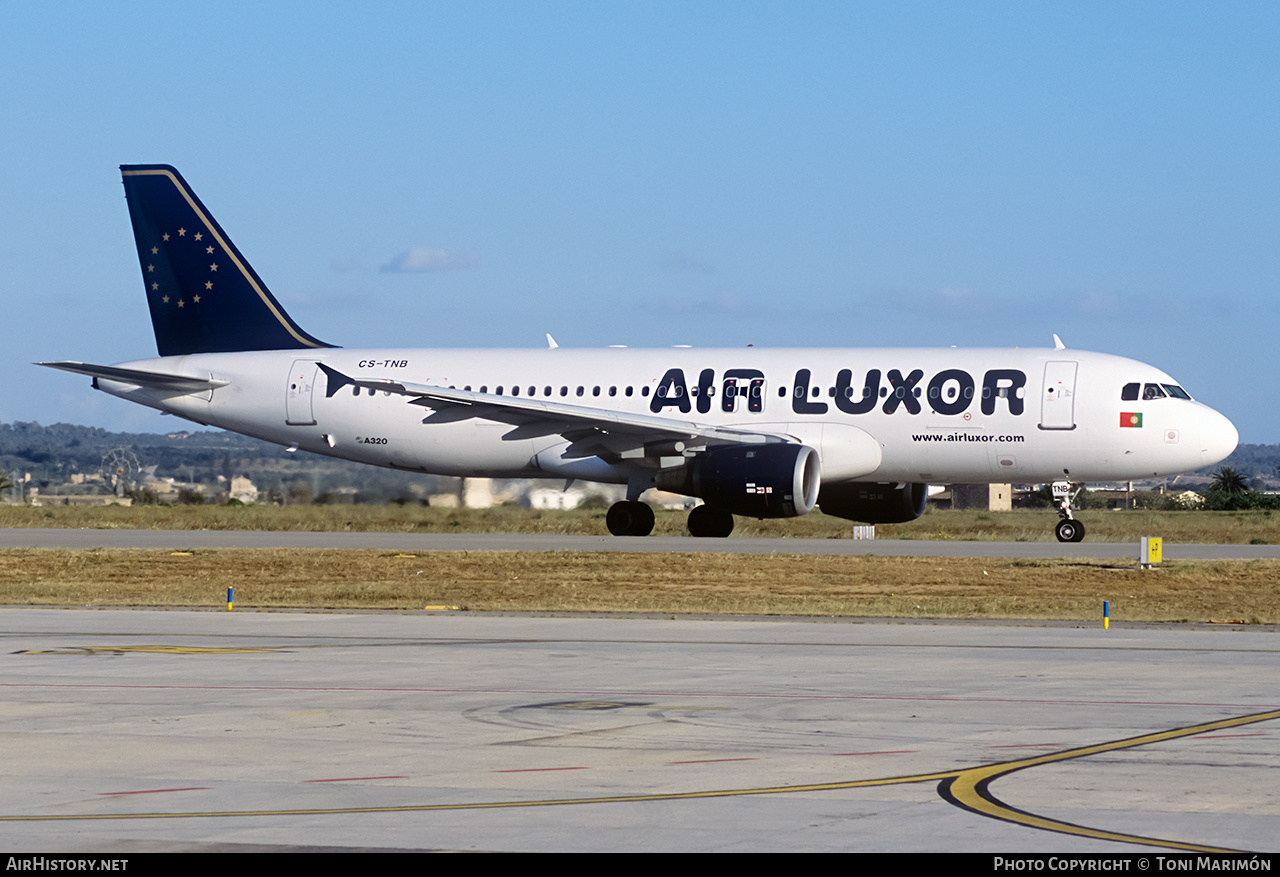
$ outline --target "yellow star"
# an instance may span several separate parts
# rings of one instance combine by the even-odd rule
[[[209,270],[212,272],[216,272],[218,268],[217,264],[215,263],[210,265]]]
[[[194,297],[193,295],[193,302],[195,303],[199,303],[200,301],[200,297],[199,295],[195,295]]]
[[[153,282],[152,285],[152,289],[153,291],[158,290],[158,286],[159,286],[158,282]]]
[[[158,249],[157,247],[153,247],[151,248],[151,252],[154,256],[154,254],[158,254]]]
[[[150,274],[150,272],[154,272],[154,265],[150,264],[147,266],[147,270]]]
[[[214,253],[215,249],[214,247],[210,246],[209,245],[206,249],[207,254],[211,254]]]
[[[177,303],[177,306],[180,308],[184,307],[184,301],[180,298]]]
[[[162,303],[168,304],[167,303],[169,302],[169,298],[167,295],[162,297]]]
[[[202,233],[196,233],[194,237],[195,241],[201,241],[203,236]]]
[[[185,228],[180,228],[178,231],[179,236],[185,236],[186,232]]]
[[[170,236],[167,232],[162,236],[162,240],[166,242],[170,240]]]
[[[206,290],[211,290],[213,285],[211,281],[206,281],[205,286]]]

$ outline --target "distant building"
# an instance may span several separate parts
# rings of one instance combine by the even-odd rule
[[[493,478],[464,478],[462,482],[462,503],[467,508],[490,508],[495,504],[493,492]]]
[[[248,477],[241,476],[232,477],[230,482],[229,497],[246,504],[256,504],[259,496],[259,490]]]
[[[529,491],[526,495],[526,506],[535,509],[553,509],[566,510],[578,507],[586,498],[585,491],[575,489],[565,490],[560,490],[552,488],[537,488]]]
[[[995,484],[956,484],[951,486],[953,509],[974,509],[994,511],[1008,511],[1012,509],[1012,485],[1008,483],[999,483]]]

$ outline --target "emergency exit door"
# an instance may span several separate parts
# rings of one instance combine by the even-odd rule
[[[286,425],[315,425],[316,421],[313,412],[312,393],[319,370],[317,362],[310,360],[298,360],[292,364],[286,387]]]
[[[1057,361],[1046,363],[1042,391],[1042,406],[1040,428],[1048,430],[1069,430],[1075,428],[1074,413],[1074,402],[1078,362]]]

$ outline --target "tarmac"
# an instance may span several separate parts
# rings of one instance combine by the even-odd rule
[[[466,613],[333,613],[0,608],[0,730],[0,845],[11,851],[120,853],[181,850],[780,851],[1060,852],[1157,856],[1280,849],[1280,640],[1273,630],[969,624],[794,620],[515,616]]]

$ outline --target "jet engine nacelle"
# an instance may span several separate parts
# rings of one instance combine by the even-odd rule
[[[923,513],[927,498],[927,484],[921,483],[882,484],[875,483],[854,482],[823,485],[818,500],[819,509],[825,514],[870,524],[895,523],[907,522],[917,518]]]
[[[702,454],[681,472],[658,477],[657,486],[703,499],[706,504],[737,515],[760,518],[792,517],[806,514],[815,508],[821,484],[821,468],[819,454],[810,446],[797,444],[771,443],[754,445],[738,445],[713,448]]]

